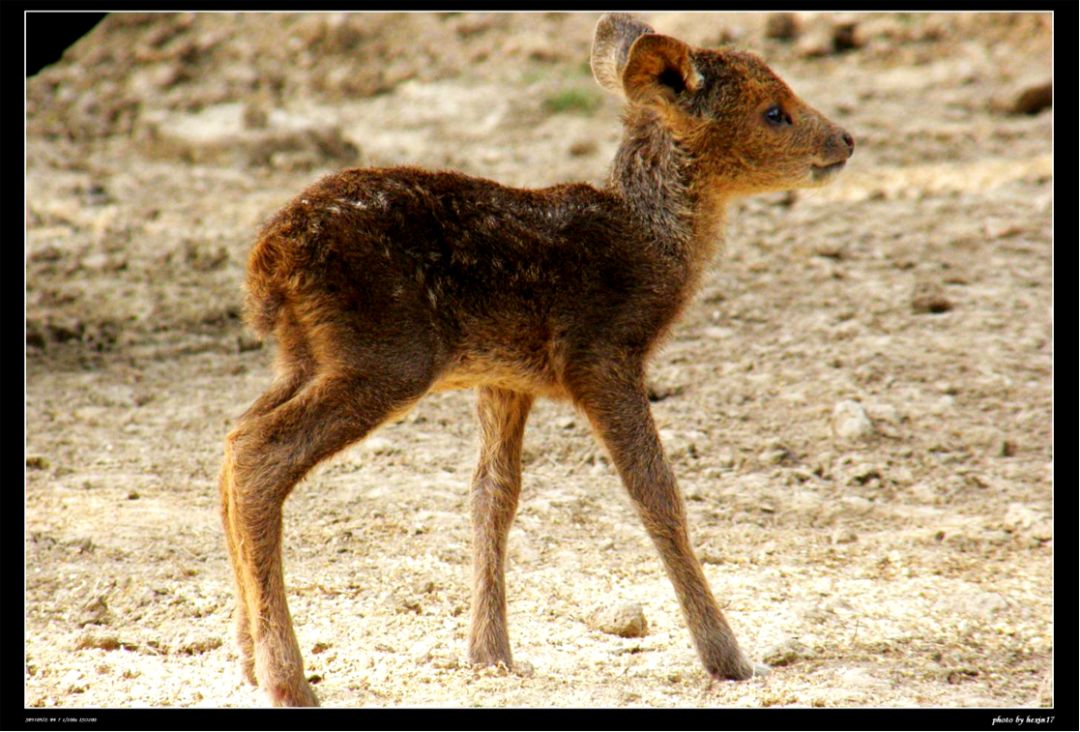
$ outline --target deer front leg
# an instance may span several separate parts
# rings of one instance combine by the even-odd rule
[[[482,665],[504,664],[511,669],[512,661],[506,618],[505,575],[507,536],[516,511],[521,485],[521,454],[524,429],[533,398],[528,395],[501,389],[484,387],[478,390],[478,414],[481,436],[480,456],[471,487],[472,517],[474,540],[474,570],[471,619],[469,639],[469,658],[472,663]]]
[[[674,476],[665,458],[649,407],[642,370],[636,366],[606,366],[581,374],[572,388],[574,398],[587,414],[596,432],[606,447],[647,531],[658,550],[677,595],[697,650],[708,672],[715,678],[744,679],[751,677],[757,669],[745,657],[710,590],[707,581],[690,543],[683,500]]]

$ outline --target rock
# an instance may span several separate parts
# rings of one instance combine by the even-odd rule
[[[237,336],[237,353],[243,353],[263,349],[263,341],[256,337],[250,336],[246,334]]]
[[[800,25],[798,18],[795,13],[787,12],[770,14],[766,21],[764,32],[766,38],[784,41],[790,41],[795,39],[799,35]]]
[[[812,657],[813,653],[811,649],[796,638],[789,638],[783,640],[766,650],[762,658],[764,662],[772,666],[786,666],[799,660]]]
[[[898,425],[903,418],[897,408],[887,403],[881,402],[874,402],[865,405],[865,409],[868,416],[875,422],[885,422],[891,425]]]
[[[938,314],[947,312],[953,309],[954,305],[945,295],[943,288],[938,283],[926,282],[921,282],[916,284],[911,297],[911,309],[916,314]]]
[[[734,451],[731,447],[725,446],[722,447],[715,453],[714,458],[715,463],[721,468],[730,469],[734,467],[736,463],[736,456]]]
[[[399,451],[388,438],[377,436],[372,436],[360,443],[363,450],[373,454],[385,455],[392,454]]]
[[[833,51],[838,53],[855,49],[862,45],[862,38],[857,33],[858,22],[850,16],[844,16],[835,18],[832,25],[832,37]]]
[[[708,446],[709,436],[703,432],[695,430],[679,431],[665,429],[660,431],[659,435],[666,454],[670,460],[696,459],[706,453]]]
[[[580,157],[594,154],[598,149],[598,145],[594,140],[588,139],[575,141],[568,149],[570,155],[574,157]]]
[[[942,395],[928,406],[928,410],[931,414],[938,415],[944,414],[952,410],[955,406],[955,398],[950,395]]]
[[[1051,520],[1042,513],[1025,504],[1013,502],[1009,504],[1004,517],[1003,523],[1007,531],[1029,537],[1037,542],[1048,541],[1053,538],[1053,525]]]
[[[872,423],[863,406],[858,402],[851,400],[847,400],[837,403],[833,410],[831,423],[834,435],[841,439],[848,440],[858,440],[865,439],[873,435],[875,431]]]
[[[627,638],[644,637],[648,631],[648,624],[644,614],[642,606],[638,603],[631,602],[613,606],[603,606],[595,610],[589,618],[589,626],[602,632]]]
[[[81,627],[88,625],[105,625],[109,623],[110,619],[109,610],[104,596],[98,596],[85,604],[81,610],[77,625]]]
[[[796,46],[796,51],[800,56],[809,58],[825,56],[833,52],[833,40],[832,29],[827,21],[819,20],[804,30]]]
[[[860,496],[852,495],[848,495],[840,498],[840,503],[846,512],[855,515],[861,515],[870,512],[873,508],[873,502]]]
[[[856,542],[858,538],[857,534],[853,531],[849,529],[839,529],[832,533],[831,539],[833,544],[848,544]]]
[[[423,639],[414,644],[410,649],[408,655],[415,663],[422,664],[431,659],[434,648],[434,644],[431,640]]]
[[[43,470],[49,468],[49,463],[47,459],[41,456],[26,456],[25,463],[26,467],[35,470]]]
[[[1004,114],[1017,115],[1033,115],[1052,107],[1053,89],[1052,79],[1036,77],[1026,77],[991,97],[989,105],[992,111]]]

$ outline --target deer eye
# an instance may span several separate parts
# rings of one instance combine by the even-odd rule
[[[786,114],[781,107],[775,105],[768,108],[764,114],[765,119],[772,125],[776,126],[785,125],[791,125],[792,122],[790,116]]]

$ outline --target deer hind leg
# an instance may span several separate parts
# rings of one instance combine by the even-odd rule
[[[501,389],[484,387],[478,390],[478,414],[481,436],[481,450],[471,489],[474,554],[472,609],[469,639],[469,658],[472,663],[482,665],[504,664],[510,669],[512,660],[506,619],[505,568],[507,536],[517,508],[521,485],[521,452],[525,423],[534,398],[530,395]]]
[[[354,372],[317,375],[284,402],[261,412],[250,411],[227,437],[221,487],[227,542],[237,579],[238,619],[247,619],[247,635],[239,634],[241,642],[250,639],[253,677],[275,706],[312,706],[318,703],[303,674],[303,664],[286,601],[281,552],[282,506],[294,486],[315,464],[363,437],[389,417],[415,402],[426,391],[431,379],[389,381]]]
[[[665,458],[650,411],[642,370],[637,365],[605,364],[603,368],[581,370],[568,385],[575,400],[585,411],[595,431],[606,447],[648,533],[660,553],[665,569],[673,585],[699,655],[709,673],[715,678],[744,679],[753,675],[755,668],[745,657],[712,594],[689,540],[684,504],[673,473]]]
[[[269,389],[257,399],[241,417],[240,421],[265,415],[288,401],[312,379],[314,368],[314,362],[303,331],[290,319],[287,327],[279,330],[279,364],[281,375]],[[229,509],[231,502],[226,493],[227,487],[232,485],[231,474],[226,477],[226,471],[231,471],[231,460],[225,459],[220,480],[222,518],[227,547],[234,578],[234,594],[237,599],[234,616],[234,635],[244,679],[252,685],[257,685],[254,662],[254,643],[252,639],[247,597],[239,557],[238,537],[234,531]]]

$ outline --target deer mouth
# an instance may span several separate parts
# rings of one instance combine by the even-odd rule
[[[811,164],[811,176],[814,182],[824,182],[832,178],[844,168],[846,160],[826,165],[821,165]]]

